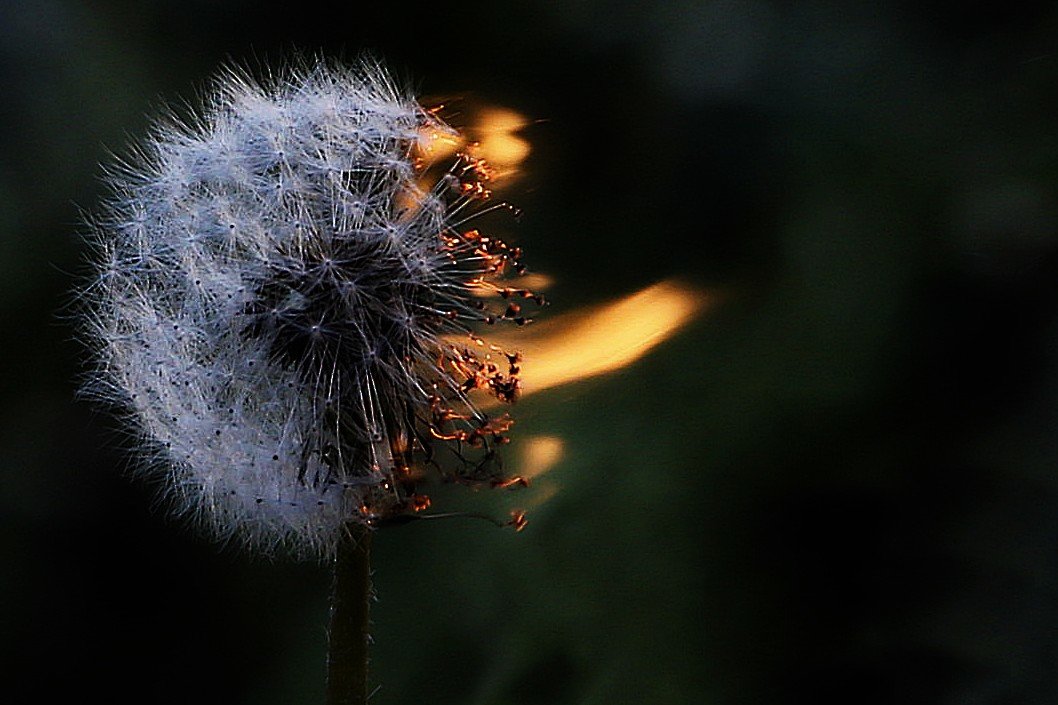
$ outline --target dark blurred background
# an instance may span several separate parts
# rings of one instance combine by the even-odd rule
[[[513,230],[534,268],[553,277],[551,314],[582,309],[670,277],[708,293],[711,304],[693,324],[625,370],[528,397],[517,410],[519,434],[563,438],[564,455],[548,475],[554,497],[474,495],[469,505],[502,512],[512,500],[532,506],[529,528],[517,535],[474,522],[423,522],[377,535],[373,680],[382,686],[374,702],[489,705],[815,703],[828,696],[856,703],[1058,703],[1058,11],[1053,3],[662,1],[303,3],[99,0],[0,1],[0,614],[0,692],[6,702],[217,703],[321,703],[328,575],[324,566],[255,558],[211,543],[166,517],[149,482],[132,481],[111,420],[74,398],[82,354],[61,312],[82,262],[80,209],[92,209],[102,193],[99,165],[141,133],[162,104],[191,100],[225,61],[260,67],[299,51],[351,58],[370,48],[423,94],[469,96],[531,117],[525,175],[506,195],[526,211]]]

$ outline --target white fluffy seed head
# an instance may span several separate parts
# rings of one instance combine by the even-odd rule
[[[177,510],[195,517],[221,538],[235,537],[260,550],[285,546],[302,555],[329,556],[349,521],[373,526],[423,510],[429,500],[414,490],[427,462],[449,478],[471,483],[500,481],[494,451],[511,422],[485,416],[470,398],[484,392],[512,402],[518,388],[517,358],[483,342],[472,329],[505,317],[522,323],[519,304],[503,301],[494,313],[479,294],[498,291],[504,299],[540,297],[491,283],[509,268],[521,269],[518,250],[461,226],[488,195],[484,162],[464,156],[431,185],[419,141],[451,130],[397,88],[380,66],[367,63],[344,69],[317,62],[259,83],[234,70],[223,73],[199,118],[158,122],[135,157],[110,170],[111,199],[92,229],[95,277],[81,293],[86,304],[85,328],[96,364],[87,392],[127,411],[146,472],[165,477]]]

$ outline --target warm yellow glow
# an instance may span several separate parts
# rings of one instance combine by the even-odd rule
[[[522,454],[521,461],[518,465],[519,475],[529,480],[534,480],[550,470],[561,458],[563,453],[563,442],[561,438],[550,436],[533,436],[522,441]]]
[[[564,454],[564,442],[561,438],[553,436],[530,436],[520,441],[520,451],[517,466],[520,477],[530,481],[529,489],[522,491],[527,493],[522,500],[523,506],[529,509],[536,509],[549,501],[559,493],[560,485],[552,479],[543,476],[558,464]]]
[[[497,107],[490,107],[480,111],[473,126],[467,132],[477,140],[473,150],[474,155],[485,159],[493,170],[493,179],[506,178],[517,174],[520,164],[529,154],[531,150],[529,142],[516,134],[528,124],[526,118],[513,110]]]
[[[691,321],[708,300],[704,294],[674,282],[669,281],[656,284],[614,302],[550,319],[546,317],[528,328],[511,332],[496,330],[489,339],[505,348],[522,351],[523,358],[521,375],[523,394],[529,394],[563,384],[610,372],[631,364]]]
[[[485,160],[489,167],[490,180],[503,180],[518,175],[520,166],[531,151],[530,142],[516,134],[529,124],[525,116],[507,108],[495,106],[488,106],[472,112],[469,121],[461,127],[458,133],[437,125],[426,125],[420,130],[417,143],[418,153],[426,166],[438,164],[460,152],[464,152],[476,158]],[[441,111],[443,105],[434,110]]]
[[[549,276],[539,273],[533,272],[520,276],[511,282],[504,282],[517,284],[518,288],[523,289],[528,289],[535,293],[544,293],[551,285],[553,280]],[[473,288],[471,292],[474,296],[481,298],[499,297],[499,290],[484,287]]]
[[[452,156],[465,144],[465,140],[459,135],[452,132],[444,131],[428,126],[419,131],[418,146],[420,154],[428,163],[433,163],[439,160]]]
[[[495,106],[482,109],[478,120],[479,130],[483,133],[514,133],[528,126],[528,120],[521,114],[511,109]]]
[[[492,136],[482,141],[479,145],[477,153],[481,154],[496,171],[494,178],[502,178],[511,175],[516,172],[518,166],[528,155],[530,151],[529,143],[524,139],[511,135],[506,134]]]
[[[519,288],[529,289],[536,293],[541,293],[547,290],[551,285],[553,280],[548,276],[544,274],[533,272],[518,277],[516,281]]]

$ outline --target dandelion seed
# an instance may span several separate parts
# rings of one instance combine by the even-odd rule
[[[510,419],[483,414],[472,397],[484,393],[512,402],[519,392],[517,356],[490,345],[474,331],[493,322],[527,320],[518,303],[483,304],[483,290],[534,297],[500,282],[507,272],[524,272],[520,251],[466,226],[489,197],[487,164],[464,154],[429,186],[432,173],[423,142],[454,131],[403,93],[376,64],[343,69],[319,63],[258,83],[233,70],[222,74],[201,117],[158,123],[135,157],[111,170],[112,195],[92,234],[96,278],[85,289],[88,337],[97,361],[88,392],[126,410],[141,439],[146,471],[164,476],[179,509],[196,517],[222,539],[233,536],[265,551],[284,545],[304,555],[332,556],[343,526],[350,521],[372,526],[425,509],[430,500],[414,490],[427,464],[457,481],[505,486],[494,448],[505,441]]]

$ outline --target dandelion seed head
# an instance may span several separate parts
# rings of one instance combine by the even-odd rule
[[[87,388],[92,395],[123,408],[139,436],[144,472],[164,477],[177,510],[193,516],[216,535],[267,550],[285,546],[303,555],[330,555],[346,523],[370,524],[429,506],[414,484],[428,464],[451,480],[496,484],[500,472],[495,447],[504,442],[511,421],[483,414],[472,397],[486,393],[511,402],[518,392],[517,356],[490,345],[474,331],[504,318],[525,322],[516,304],[483,304],[482,289],[531,300],[536,295],[496,283],[509,271],[523,271],[519,250],[464,226],[489,198],[487,164],[462,154],[445,174],[433,179],[419,147],[425,135],[450,134],[453,130],[405,94],[376,63],[341,68],[318,62],[257,82],[234,70],[221,74],[200,116],[157,122],[135,156],[110,169],[111,196],[91,232],[95,277],[84,289],[87,334],[96,364]]]

